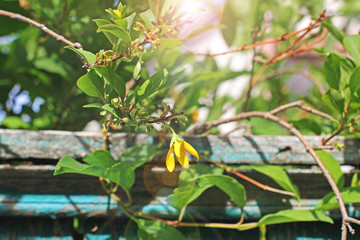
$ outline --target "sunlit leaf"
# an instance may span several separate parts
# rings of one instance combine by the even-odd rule
[[[340,190],[344,187],[345,181],[344,175],[342,171],[341,170],[340,165],[333,156],[329,153],[325,151],[321,150],[317,150],[316,153],[322,162],[328,170],[329,171],[332,178],[333,178],[337,185]]]
[[[327,211],[337,209],[339,208],[339,205],[336,196],[333,192],[329,192],[326,196],[322,198],[320,202],[316,205],[315,210],[322,211]],[[359,203],[360,201],[360,187],[347,187],[349,188],[345,188],[341,191],[341,195],[343,199],[345,204],[352,203]]]
[[[96,60],[96,55],[88,51],[83,50],[75,48],[72,46],[66,46],[65,48],[69,49],[75,52],[80,55],[83,59],[85,59],[86,62],[90,64],[94,64]]]
[[[272,214],[268,214],[261,218],[258,223],[260,225],[266,225],[283,223],[294,222],[305,222],[318,221],[330,223],[334,223],[332,219],[326,215],[317,211],[311,210],[299,210],[291,209],[289,210],[285,210]]]
[[[186,240],[187,238],[178,230],[172,226],[169,225],[159,221],[148,220],[142,219],[140,219],[136,221],[138,225],[138,235],[139,239],[144,240],[167,240],[171,239],[182,240]]]
[[[107,32],[112,34],[123,41],[124,42],[128,45],[130,45],[131,39],[131,37],[128,32],[123,29],[120,27],[116,25],[112,24],[105,24],[107,25],[102,25],[102,26],[98,28],[97,32]]]
[[[357,64],[360,64],[360,35],[349,35],[345,37],[344,36],[343,43],[344,47]]]
[[[278,166],[268,165],[250,165],[250,167],[254,170],[263,174],[269,177],[282,187],[285,190],[296,194],[296,198],[299,202],[300,200],[300,194],[298,189],[296,185],[292,183],[292,182],[288,175],[282,168]]]
[[[323,65],[322,69],[325,76],[325,78],[330,87],[336,90],[340,89],[339,88],[341,72],[340,67],[340,60],[336,54],[330,53],[328,57],[326,59]]]
[[[88,73],[79,78],[77,82],[77,86],[86,94],[93,97],[102,97],[104,93],[104,82],[100,76],[98,76],[94,70],[90,70]]]

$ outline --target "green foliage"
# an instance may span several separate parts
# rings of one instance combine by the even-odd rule
[[[281,120],[291,123],[302,133],[319,135],[340,132],[348,134],[357,130],[360,101],[360,35],[345,36],[343,29],[336,28],[330,18],[320,24],[333,36],[321,42],[324,46],[311,48],[326,57],[322,66],[307,59],[293,58],[288,63],[285,58],[294,57],[312,47],[311,41],[317,39],[323,32],[322,28],[319,32],[302,30],[303,36],[294,33],[293,28],[299,20],[318,16],[323,7],[323,0],[307,2],[297,1],[248,1],[227,0],[223,9],[209,0],[206,6],[222,17],[218,22],[197,26],[186,32],[188,9],[182,9],[182,1],[163,0],[135,1],[121,1],[114,10],[114,1],[81,0],[77,1],[26,1],[28,5],[21,8],[12,1],[0,2],[0,9],[8,9],[36,19],[73,42],[80,42],[85,50],[63,45],[35,28],[9,18],[0,17],[3,26],[0,30],[0,34],[15,37],[9,43],[0,46],[0,87],[0,111],[6,111],[7,115],[0,126],[10,128],[79,130],[89,121],[95,118],[100,121],[104,136],[108,131],[156,133],[162,137],[170,129],[186,133],[197,121],[200,109],[209,112],[200,118],[209,124],[223,117],[229,112],[260,111],[266,112],[293,101],[301,100],[333,116],[333,120],[324,120],[320,117],[294,110],[278,113]],[[164,222],[146,219],[132,211],[130,190],[135,182],[135,170],[151,159],[159,151],[154,145],[136,145],[124,150],[118,161],[108,151],[98,150],[84,157],[82,163],[66,155],[58,162],[54,175],[73,173],[101,177],[104,190],[113,197],[117,185],[123,188],[129,200],[128,206],[116,199],[123,209],[138,224],[138,238],[143,239],[185,239],[184,235],[176,228]],[[217,187],[242,210],[246,203],[246,190],[235,178],[223,174],[224,169],[198,163],[182,171],[179,176],[179,184],[168,197],[169,204],[180,211],[179,222],[187,206],[198,199],[208,188]],[[224,66],[225,61],[206,56],[199,58],[188,49],[197,38],[213,29],[218,29],[228,45],[242,50],[255,42],[261,46],[255,49],[251,67]],[[320,221],[332,223],[331,219],[320,212],[339,208],[334,193],[328,193],[314,210],[286,210],[264,216],[252,226],[304,221]],[[339,164],[330,154],[324,151],[315,152],[329,171],[341,191],[346,203],[360,202],[358,174],[353,175],[351,187],[345,188],[344,177]],[[300,201],[299,191],[282,167],[266,165],[251,165],[246,167],[268,176],[283,189],[296,195],[296,200]],[[270,122],[266,117],[246,119],[242,122],[251,127],[251,134],[282,135],[291,133],[276,122]],[[237,89],[238,95],[222,93],[222,87],[237,82],[241,78],[251,79],[251,85],[246,85],[245,90]],[[17,113],[14,107],[9,107],[19,93],[28,92],[31,100]],[[31,108],[37,96],[43,98],[45,102],[38,114]],[[345,1],[341,11],[354,15],[359,6],[350,7],[349,1]],[[348,55],[335,52],[334,40],[344,45]],[[266,41],[276,41],[276,47],[265,50]],[[317,84],[310,85],[298,76],[303,75]],[[13,86],[21,86],[19,92],[10,97]],[[309,14],[305,16],[297,13],[305,9]],[[331,143],[339,149],[344,148],[336,143]],[[213,128],[211,133],[221,131]],[[75,52],[81,61],[73,56]],[[30,118],[29,123],[24,116]]]
[[[79,78],[77,82],[78,87],[88,95],[94,97],[101,97],[103,96],[104,88],[104,82],[101,77],[97,75],[97,74],[94,70],[90,70],[87,74]]]
[[[185,170],[180,173],[179,180],[179,187],[173,190],[173,194],[169,195],[168,199],[170,204],[179,210],[186,206],[195,200],[206,190],[215,185],[211,182],[203,181],[201,185],[199,184],[198,179],[202,176],[216,176],[218,175],[222,177],[223,169],[219,168],[212,168],[206,165],[202,164],[196,164]]]
[[[138,221],[137,219],[138,229],[138,235],[139,239],[144,240],[161,240],[176,239],[183,240],[187,239],[180,231],[173,227],[162,222],[156,221],[139,219]]]
[[[154,146],[150,145],[135,145],[126,149],[120,157],[118,161],[115,161],[109,152],[105,150],[98,150],[89,155],[87,155],[83,158],[84,164],[68,156],[62,157],[58,163],[57,163],[54,175],[57,175],[67,173],[74,173],[99,177],[102,177],[108,183],[112,182],[117,184],[128,191],[131,189],[135,181],[135,169],[151,159],[158,149]]]
[[[289,177],[285,171],[280,167],[279,166],[267,165],[250,165],[250,168],[265,175],[269,177],[278,184],[285,190],[289,192],[295,193],[297,201],[300,201],[300,194],[298,189],[296,185],[292,183],[291,179]]]
[[[329,217],[322,213],[318,211],[310,210],[299,210],[292,209],[288,210],[284,210],[273,214],[269,214],[265,216],[260,219],[258,224],[261,225],[266,225],[284,223],[293,222],[320,221],[329,223],[333,223],[333,220]]]
[[[318,204],[316,205],[315,210],[320,211],[327,211],[337,209],[339,208],[339,205],[335,195],[333,192],[331,192],[324,196]],[[342,190],[341,193],[342,196],[345,204],[352,203],[359,203],[360,201],[360,187],[347,187]]]
[[[322,162],[328,170],[330,173],[330,174],[334,180],[340,190],[344,187],[345,181],[344,175],[340,168],[340,165],[332,155],[325,151],[321,150],[317,150],[316,153]]]

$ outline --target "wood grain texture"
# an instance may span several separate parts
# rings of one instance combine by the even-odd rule
[[[313,160],[296,137],[292,136],[255,136],[223,137],[214,135],[203,137],[184,137],[200,152],[207,152],[212,160],[220,162],[221,161],[230,164],[264,163],[275,164],[306,164],[311,165],[315,164]],[[12,130],[0,129],[0,159],[23,159],[32,158],[57,160],[63,156],[68,155],[74,158],[81,158],[86,154],[88,154],[97,149],[102,149],[103,142],[101,133],[76,132],[54,131],[34,131]],[[115,158],[119,157],[126,147],[139,143],[144,144],[153,144],[158,142],[159,140],[144,134],[139,135],[119,133],[110,134],[110,150]],[[342,137],[337,137],[335,140],[346,146],[343,152],[332,151],[333,156],[342,164],[360,165],[360,141],[357,139],[349,139]],[[315,146],[321,143],[321,137],[315,136],[307,136],[306,139]]]
[[[118,210],[114,202],[108,205],[108,199],[101,187],[97,178],[73,174],[68,174],[53,176],[55,165],[58,159],[66,155],[79,159],[97,149],[102,149],[103,140],[101,134],[78,132],[44,131],[0,130],[0,168],[0,216],[31,216],[72,217],[76,216],[89,217],[95,216],[100,217],[108,214],[107,209]],[[254,163],[262,163],[281,164],[297,166],[311,166],[315,163],[296,138],[291,136],[266,136],[232,137],[208,136],[206,137],[184,137],[200,152],[208,152],[212,160],[234,165]],[[262,190],[241,179],[238,180],[246,188],[248,201],[244,210],[246,220],[257,219],[266,214],[289,208],[309,209],[316,205],[320,198],[330,191],[328,184],[320,171],[314,166],[308,169],[298,168],[286,170],[293,182],[299,187],[302,199],[300,206],[291,198]],[[157,158],[136,170],[136,181],[132,191],[136,208],[148,213],[165,217],[176,218],[177,214],[176,210],[167,205],[165,197],[177,183],[180,169],[176,169],[174,173],[169,174],[164,167],[165,164]],[[217,188],[212,188],[188,207],[188,212],[202,217],[206,219],[220,219],[224,220],[237,219],[242,212]],[[116,159],[128,147],[137,143],[150,144],[157,144],[159,139],[145,135],[111,134],[110,150]],[[337,137],[337,141],[346,145],[345,151],[341,152],[331,152],[341,164],[358,165],[360,161],[359,153],[360,145],[359,140]],[[272,187],[279,188],[277,184],[265,176],[256,172],[248,170],[240,170],[244,174]],[[350,215],[356,217],[360,216],[359,208],[349,205]],[[306,137],[314,145],[321,143],[321,137]],[[348,185],[352,175],[351,170],[346,176],[346,181]],[[336,219],[340,217],[339,213],[335,211],[330,214]],[[18,160],[21,164],[17,166],[8,164]]]

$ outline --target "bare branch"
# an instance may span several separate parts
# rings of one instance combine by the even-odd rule
[[[79,43],[74,43],[64,37],[65,36],[60,35],[49,29],[43,24],[41,24],[31,19],[26,17],[19,14],[18,14],[3,10],[0,9],[0,15],[6,16],[8,17],[22,21],[34,26],[45,32],[56,39],[58,41],[60,41],[66,44],[67,45],[72,46],[78,49],[82,49],[82,45]]]

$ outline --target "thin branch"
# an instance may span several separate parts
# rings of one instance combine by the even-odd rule
[[[326,139],[322,141],[322,145],[326,145],[331,139],[340,133],[350,125],[345,125],[346,118],[349,111],[350,105],[352,101],[352,95],[351,98],[350,98],[347,106],[344,112],[344,114],[342,120],[341,120],[339,128],[332,134]]]
[[[230,167],[228,167],[224,165],[213,161],[209,158],[203,155],[200,155],[200,157],[213,164],[224,169],[224,170],[237,176],[264,190],[273,192],[285,195],[296,197],[296,194],[291,192],[286,191],[270,187],[270,186],[262,184],[255,180],[254,180],[247,176],[241,173]]]
[[[265,112],[252,111],[254,112],[249,112],[241,113],[235,116],[225,119],[220,119],[209,123],[205,123],[201,125],[195,126],[191,131],[190,129],[189,134],[201,134],[205,132],[214,127],[227,123],[241,120],[253,117],[257,117]],[[302,105],[305,103],[302,101],[297,101],[292,103],[291,103],[284,105],[283,105],[268,112],[268,113],[273,115],[283,111],[289,108],[296,107],[308,112],[321,116],[330,120],[333,120],[334,118],[328,114],[322,112],[309,107]]]
[[[182,47],[185,49],[189,52],[195,55],[201,55],[205,56],[214,57],[227,54],[239,52],[247,50],[258,47],[259,46],[276,43],[287,40],[288,39],[299,34],[304,32],[304,34],[299,37],[301,39],[313,29],[314,29],[320,26],[320,22],[325,20],[328,16],[325,16],[325,12],[323,11],[315,22],[316,23],[311,23],[306,27],[304,28],[289,34],[284,34],[278,38],[255,43],[250,45],[244,44],[242,47],[218,53],[203,53],[194,51],[184,46]],[[298,40],[295,40],[294,44],[297,44]]]
[[[304,105],[304,101],[303,100],[299,100],[288,104],[283,105],[270,111],[271,114],[276,114],[285,110],[289,108],[296,107],[297,107],[307,112],[326,118],[330,120],[335,120],[332,116],[328,114],[317,110],[310,107]]]
[[[315,151],[309,143],[299,131],[291,124],[285,121],[274,115],[270,112],[261,112],[255,111],[253,112],[243,113],[231,118],[222,120],[215,121],[204,126],[208,129],[212,127],[220,124],[234,121],[238,121],[245,118],[258,117],[270,120],[277,123],[289,131],[299,139],[304,146],[306,150],[313,158],[322,171],[324,175],[331,187],[334,193],[339,204],[340,211],[343,219],[342,234],[342,239],[345,240],[348,228],[351,232],[351,226],[349,226],[348,222],[359,224],[360,226],[360,221],[349,217],[340,191],[332,177],[327,169],[315,152]],[[284,107],[278,108],[280,112]],[[274,112],[278,112],[273,110],[273,111]],[[290,106],[288,103],[288,107]]]
[[[156,26],[160,25],[159,24],[160,14],[160,0],[157,0],[156,5],[157,10],[156,21]]]
[[[138,123],[139,125],[139,126],[145,123],[149,123],[147,124],[154,123],[158,123],[167,122],[171,120],[173,118],[177,116],[183,115],[184,114],[184,110],[182,110],[176,113],[171,114],[171,115],[160,117],[155,119],[147,120],[142,121]]]
[[[8,17],[22,21],[34,26],[45,32],[56,39],[58,41],[60,41],[66,44],[74,47],[78,49],[82,49],[82,47],[80,43],[74,43],[64,37],[65,36],[60,35],[49,29],[43,24],[41,24],[31,19],[26,17],[19,14],[18,14],[3,10],[0,9],[0,15],[6,16]]]

